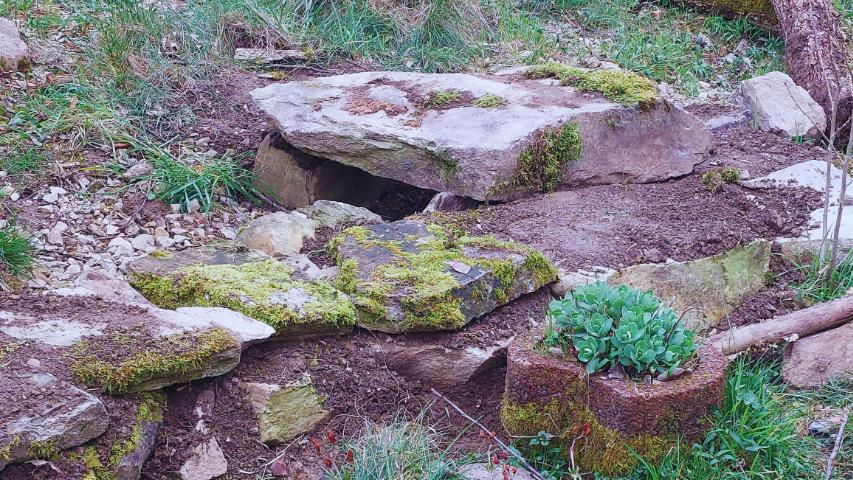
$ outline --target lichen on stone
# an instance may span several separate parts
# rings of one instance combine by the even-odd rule
[[[292,277],[293,270],[282,262],[273,259],[237,265],[199,265],[180,268],[167,275],[161,275],[136,273],[131,276],[131,284],[151,301],[161,307],[170,309],[187,306],[213,306],[229,308],[266,323],[276,329],[279,334],[294,332],[318,333],[337,330],[351,326],[355,323],[356,311],[349,299],[341,292],[328,283],[320,280],[306,281],[297,280]]]
[[[609,100],[628,105],[638,105],[641,109],[646,110],[653,108],[660,97],[655,86],[648,78],[626,70],[586,70],[554,62],[549,62],[531,67],[526,74],[529,78],[555,78],[560,81],[561,85],[571,86],[581,91],[600,93]]]
[[[27,445],[28,452],[33,458],[45,460],[54,458],[59,452],[59,450],[54,441],[50,440],[35,440],[37,441],[32,441]]]
[[[122,393],[130,391],[149,380],[157,378],[174,378],[199,370],[209,363],[219,354],[227,350],[239,348],[239,344],[233,335],[221,328],[214,328],[198,334],[183,333],[160,338],[153,341],[153,345],[147,345],[123,358],[116,360],[103,360],[96,352],[92,352],[94,345],[84,344],[72,349],[70,354],[73,359],[71,370],[77,380],[91,386],[97,386],[110,393]],[[105,344],[102,348],[110,348]]]
[[[424,107],[428,109],[433,109],[448,105],[460,99],[462,95],[459,90],[451,89],[444,90],[438,90],[430,92],[424,102]]]

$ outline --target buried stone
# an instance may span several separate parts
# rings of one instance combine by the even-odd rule
[[[355,322],[356,310],[346,295],[322,280],[300,280],[295,278],[293,268],[280,261],[269,259],[239,264],[203,264],[183,265],[179,263],[175,269],[159,268],[155,259],[150,259],[131,268],[131,284],[153,303],[164,308],[174,308],[192,306],[212,306],[229,308],[266,323],[275,329],[278,335],[301,335],[345,332],[351,329]]]
[[[416,221],[400,221],[364,227],[351,227],[330,241],[329,249],[341,269],[337,287],[350,294],[359,311],[358,324],[362,327],[391,333],[415,331],[456,330],[472,320],[524,294],[532,292],[556,279],[556,270],[541,253],[527,246],[486,237],[465,236],[448,228]]]

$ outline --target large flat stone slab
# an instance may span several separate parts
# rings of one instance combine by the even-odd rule
[[[170,309],[185,307],[225,307],[272,326],[278,336],[290,336],[350,332],[355,322],[356,310],[348,297],[325,281],[299,278],[292,266],[275,259],[220,251],[204,247],[176,252],[166,257],[152,256],[133,262],[128,266],[131,284],[149,300],[160,307]]]
[[[241,355],[241,338],[219,324],[233,322],[233,318],[210,320],[220,312],[201,312],[202,319],[194,317],[192,312],[174,312],[136,304],[117,303],[86,296],[27,295],[15,300],[0,300],[0,341],[14,347],[8,357],[19,363],[34,361],[47,371],[111,393],[118,393],[154,390],[170,385],[226,373],[238,365]]]
[[[14,22],[6,18],[0,18],[0,72],[14,71],[26,68],[29,58],[29,53],[28,48],[21,38],[18,30]]]
[[[486,237],[455,236],[454,232],[441,226],[414,221],[400,221],[392,223],[349,228],[331,241],[330,249],[341,269],[337,287],[349,293],[359,310],[358,325],[367,328],[391,333],[411,331],[455,330],[472,320],[524,294],[532,292],[556,279],[556,270],[541,253],[527,246]]]
[[[657,181],[690,173],[709,150],[712,137],[701,121],[684,111],[663,101],[645,99],[642,106],[609,101],[599,94],[581,92],[553,80],[530,79],[523,76],[480,76],[465,74],[428,74],[405,72],[363,72],[266,86],[252,92],[253,99],[275,124],[285,141],[303,152],[426,189],[445,191],[479,200],[516,198],[567,184],[643,182]],[[621,72],[598,81],[638,85],[653,89],[647,80]]]
[[[16,368],[13,361],[5,365],[5,359],[0,359],[4,361],[3,371],[0,375],[0,459],[0,471],[9,463],[16,463],[35,458],[46,459],[58,451],[82,444],[102,434],[107,428],[109,420],[105,407],[98,398],[50,374],[27,368]]]

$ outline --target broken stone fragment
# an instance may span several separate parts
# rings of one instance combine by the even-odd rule
[[[184,462],[179,471],[181,480],[209,480],[227,474],[228,465],[227,461],[215,437],[211,437],[208,441],[196,445],[193,449],[193,455]]]
[[[149,300],[162,308],[174,308],[195,306],[228,308],[270,325],[278,335],[304,335],[348,332],[355,323],[356,310],[348,297],[325,281],[297,279],[293,268],[285,263],[270,258],[244,263],[248,258],[241,256],[235,264],[217,263],[225,254],[211,252],[204,254],[190,251],[187,259],[183,259],[184,251],[174,254],[160,263],[159,259],[148,257],[145,261],[131,264],[131,284]],[[207,257],[214,263],[205,263]]]
[[[99,436],[107,429],[109,419],[105,407],[98,398],[47,373],[17,368],[11,362],[4,364],[0,380],[0,464],[0,471],[8,464],[34,459],[47,459],[62,450],[82,444]]]
[[[358,324],[362,327],[392,333],[416,331],[456,330],[472,320],[524,294],[532,292],[555,280],[556,270],[540,252],[524,245],[497,240],[490,237],[458,236],[441,226],[414,221],[400,221],[379,225],[351,227],[330,241],[330,250],[341,270],[336,286],[351,295],[359,310]]]
[[[459,196],[449,192],[440,192],[435,194],[423,211],[425,213],[437,211],[461,211],[475,208],[481,204],[477,201],[470,198]]]
[[[489,76],[382,71],[357,73],[274,84],[252,91],[252,98],[292,146],[314,158],[327,159],[420,188],[451,193],[479,200],[506,200],[569,184],[591,184],[658,181],[690,173],[709,150],[712,137],[701,121],[685,111],[662,100],[638,102],[608,100],[599,93],[582,92],[551,80],[538,80],[515,76]],[[608,72],[606,76],[593,72],[599,89],[606,92],[635,85],[655,91],[649,81],[627,72]],[[558,139],[565,148],[549,153],[548,146]],[[286,175],[276,174],[270,177],[282,182]]]
[[[782,367],[783,377],[788,384],[797,388],[817,387],[832,379],[853,379],[853,323],[848,323],[840,327],[799,339],[791,344],[785,355]]]
[[[521,468],[513,468],[514,473],[505,474],[502,467],[487,463],[475,463],[465,465],[459,470],[459,474],[463,480],[534,480],[533,476]]]
[[[327,416],[328,412],[323,409],[323,398],[317,394],[309,378],[305,378],[296,382],[282,386],[273,384],[257,383],[241,383],[248,392],[252,407],[258,419],[260,436],[262,442],[272,445],[280,444],[310,431]]]
[[[715,326],[743,302],[743,300],[759,291],[766,284],[771,252],[771,243],[765,240],[756,240],[748,245],[736,248],[727,252],[693,261],[635,265],[621,270],[609,277],[608,284],[626,284],[636,288],[651,290],[665,302],[672,302],[672,308],[684,318],[687,328],[699,331]]]

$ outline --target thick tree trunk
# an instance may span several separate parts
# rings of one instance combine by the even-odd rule
[[[727,355],[743,351],[755,345],[776,343],[787,337],[795,334],[799,337],[803,337],[843,325],[853,319],[853,296],[848,296],[843,298],[820,304],[771,319],[763,322],[729,330],[709,337],[706,341],[716,345]]]
[[[789,73],[795,83],[807,90],[810,94],[823,108],[827,115],[827,124],[831,126],[833,105],[837,105],[836,124],[840,130],[838,134],[838,138],[846,138],[850,127],[843,125],[850,117],[853,106],[853,91],[848,64],[849,48],[842,32],[838,14],[831,0],[772,0],[784,39],[786,59]]]

